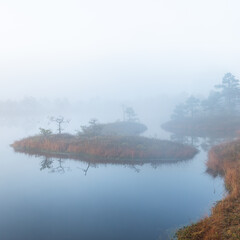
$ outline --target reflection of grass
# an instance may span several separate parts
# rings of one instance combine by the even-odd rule
[[[236,135],[236,134],[240,129],[240,117],[238,116],[214,116],[210,117],[205,117],[187,118],[175,120],[170,121],[162,125],[162,128],[170,132],[191,136],[205,137],[209,136],[216,137],[224,137]]]
[[[223,200],[218,202],[212,210],[211,216],[203,219],[199,222],[188,227],[181,229],[177,234],[179,240],[186,240],[190,239],[195,240],[203,239],[208,240],[225,240],[223,239],[240,240],[240,139],[232,142],[218,145],[212,148],[209,153],[209,159],[207,165],[211,172],[224,175],[225,179],[225,184],[230,194]]]
[[[87,155],[110,159],[121,160],[125,159],[146,160],[180,160],[193,158],[192,157],[198,152],[194,147],[163,140],[151,139],[143,137],[117,136],[80,137],[66,134],[62,134],[60,135],[51,135],[46,137],[42,136],[35,136],[23,139],[12,144],[13,148],[18,151],[26,151],[40,153],[53,153],[69,155],[69,157],[79,155]]]

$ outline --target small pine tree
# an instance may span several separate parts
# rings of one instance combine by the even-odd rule
[[[49,129],[39,128],[40,132],[40,134],[44,136],[48,136],[52,134],[52,131]]]

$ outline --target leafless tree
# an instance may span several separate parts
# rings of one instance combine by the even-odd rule
[[[69,123],[71,121],[69,120],[64,120],[66,119],[62,116],[57,116],[59,117],[50,117],[50,121],[53,122],[55,122],[57,125],[57,129],[59,134],[61,134],[64,129],[63,129],[62,125],[65,124]]]

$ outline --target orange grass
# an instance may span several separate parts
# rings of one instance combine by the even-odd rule
[[[203,219],[197,223],[179,230],[176,234],[179,240],[223,240],[227,239],[234,240],[240,240],[240,139],[232,142],[219,145],[212,148],[209,153],[209,159],[207,163],[208,168],[213,172],[223,175],[225,178],[225,183],[226,187],[229,192],[228,196],[224,199],[218,202],[215,207],[212,208],[212,212],[211,216]]]
[[[182,160],[191,158],[198,152],[194,147],[163,140],[151,139],[143,137],[129,136],[130,137],[122,136],[116,136],[78,137],[67,134],[62,134],[60,135],[51,135],[46,137],[42,136],[35,136],[27,138],[15,142],[11,145],[16,151],[20,151],[40,153],[50,153],[79,155],[88,155],[105,158],[118,159],[126,159],[167,160]]]

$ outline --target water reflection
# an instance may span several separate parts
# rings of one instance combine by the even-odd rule
[[[206,150],[212,145],[217,143],[216,139],[208,138],[184,137],[183,135],[173,136],[172,138],[183,143],[192,144],[202,150],[194,159],[177,162],[151,162],[147,164],[140,162],[127,162],[122,161],[114,162],[105,159],[97,161],[93,159],[69,159],[65,157],[56,155],[20,154],[15,154],[8,144],[26,135],[32,135],[39,128],[35,126],[29,130],[29,126],[22,121],[19,129],[12,123],[17,128],[3,127],[0,131],[4,132],[1,145],[1,178],[0,191],[1,195],[0,208],[0,225],[1,239],[12,240],[19,239],[52,240],[56,239],[61,240],[69,239],[74,240],[82,239],[86,240],[99,239],[111,240],[134,239],[142,240],[171,239],[177,229],[182,226],[195,222],[207,214],[213,204],[223,196],[223,181],[219,178],[211,178],[205,171]]]
[[[141,162],[136,163],[130,162],[116,162],[98,163],[84,160],[76,159],[67,159],[59,158],[47,155],[42,155],[40,156],[27,153],[28,155],[33,156],[39,159],[40,159],[40,171],[47,171],[51,173],[64,173],[72,170],[71,168],[72,162],[78,163],[76,169],[80,169],[86,177],[88,173],[91,168],[96,168],[100,165],[105,165],[103,166],[112,165],[120,165],[124,167],[132,170],[136,173],[140,173],[141,171],[141,167],[145,164]],[[173,165],[176,163],[174,162],[168,162],[170,163],[162,162],[153,162],[151,163],[145,163],[152,167],[150,168],[156,169],[162,165]],[[191,160],[183,160],[180,162],[186,162]],[[84,165],[80,168],[79,165]]]
[[[89,163],[88,163],[86,168],[80,168],[84,173],[85,177],[87,174],[91,164]]]
[[[50,172],[65,173],[65,172],[70,170],[70,167],[64,165],[65,160],[61,158],[56,159],[50,158],[46,156],[44,156],[43,159],[40,164],[41,167],[40,168],[41,171],[47,169],[45,170],[50,170]]]
[[[199,141],[200,141],[198,137],[194,136],[188,136],[177,134],[172,134],[170,137],[171,140],[177,142],[184,144],[192,145],[193,146],[197,148],[199,148]]]
[[[171,140],[181,143],[185,144],[189,144],[197,148],[201,151],[208,153],[210,149],[214,146],[218,145],[225,142],[229,142],[237,138],[238,137],[235,133],[235,135],[230,135],[225,137],[217,135],[215,137],[213,134],[208,136],[203,137],[199,137],[193,134],[191,135],[186,135],[188,136],[179,133],[177,134],[175,133],[170,136]],[[215,171],[209,168],[206,168],[205,173],[213,178],[219,177],[217,176],[223,177],[223,173],[219,172],[220,171]]]
[[[235,139],[236,139],[237,136],[235,135],[224,137],[215,136],[215,138],[212,134],[212,136],[199,137],[195,135],[185,135],[181,134],[177,133],[179,134],[171,134],[170,139],[173,141],[185,144],[191,145],[199,149],[199,150],[203,150],[204,152],[208,152],[212,147],[221,143],[231,141]]]
[[[213,203],[222,198],[222,181],[218,178],[212,179],[208,174],[204,174],[205,168],[206,153],[202,151],[196,155],[194,159],[177,162],[151,162],[147,164],[143,162],[125,161],[114,162],[107,159],[70,159],[66,156],[52,155],[41,155],[33,153],[21,154],[15,154],[9,147],[2,166],[8,166],[9,169],[17,168],[14,180],[7,170],[0,189],[2,195],[0,207],[1,214],[0,221],[0,230],[3,235],[3,239],[34,239],[39,240],[44,239],[48,240],[83,239],[89,240],[94,239],[118,240],[125,239],[151,240],[162,239],[166,240],[171,238],[177,228],[196,221],[207,214]],[[196,143],[200,147],[202,139],[194,140],[180,136],[188,143]],[[29,233],[25,230],[30,227],[33,231]]]
[[[85,157],[71,156],[71,160],[68,155],[56,154],[47,154],[25,151],[16,151],[41,159],[40,164],[40,171],[47,170],[52,173],[64,173],[71,170],[71,161],[75,161],[85,165],[84,167],[76,167],[81,170],[86,177],[89,170],[93,167],[95,168],[99,165],[120,165],[130,169],[137,173],[140,173],[141,168],[144,164],[148,164],[150,166],[155,169],[164,164],[175,164],[178,162],[187,162],[193,159],[186,160],[182,160],[150,161],[146,162],[143,160],[124,160],[118,159],[114,160],[89,157]],[[234,136],[223,138],[215,137],[211,136],[205,137],[198,137],[194,135],[188,136],[181,134],[172,134],[170,137],[172,141],[179,142],[179,143],[191,145],[204,152],[207,153],[211,148],[213,146],[226,141],[230,141],[236,137]],[[206,173],[207,173],[214,177],[218,176],[218,174],[214,173],[210,170],[206,168]]]
[[[26,155],[40,159],[40,171],[47,170],[52,173],[64,173],[71,170],[71,166],[73,162],[86,165],[86,167],[76,167],[83,172],[86,177],[89,169],[93,167],[95,168],[101,165],[117,165],[122,166],[126,168],[132,169],[135,173],[140,173],[142,166],[148,164],[151,168],[156,169],[160,166],[165,165],[173,165],[179,162],[190,162],[195,158],[189,159],[178,159],[154,160],[148,159],[147,161],[142,159],[131,159],[127,160],[117,159],[103,158],[88,156],[82,157],[71,155],[71,157],[66,154],[44,153],[34,151],[14,150],[14,152],[18,153],[22,153]]]
[[[43,160],[41,162],[41,166],[40,170],[49,169],[51,169],[52,168],[53,160],[51,160],[51,159],[47,157],[43,157]]]

